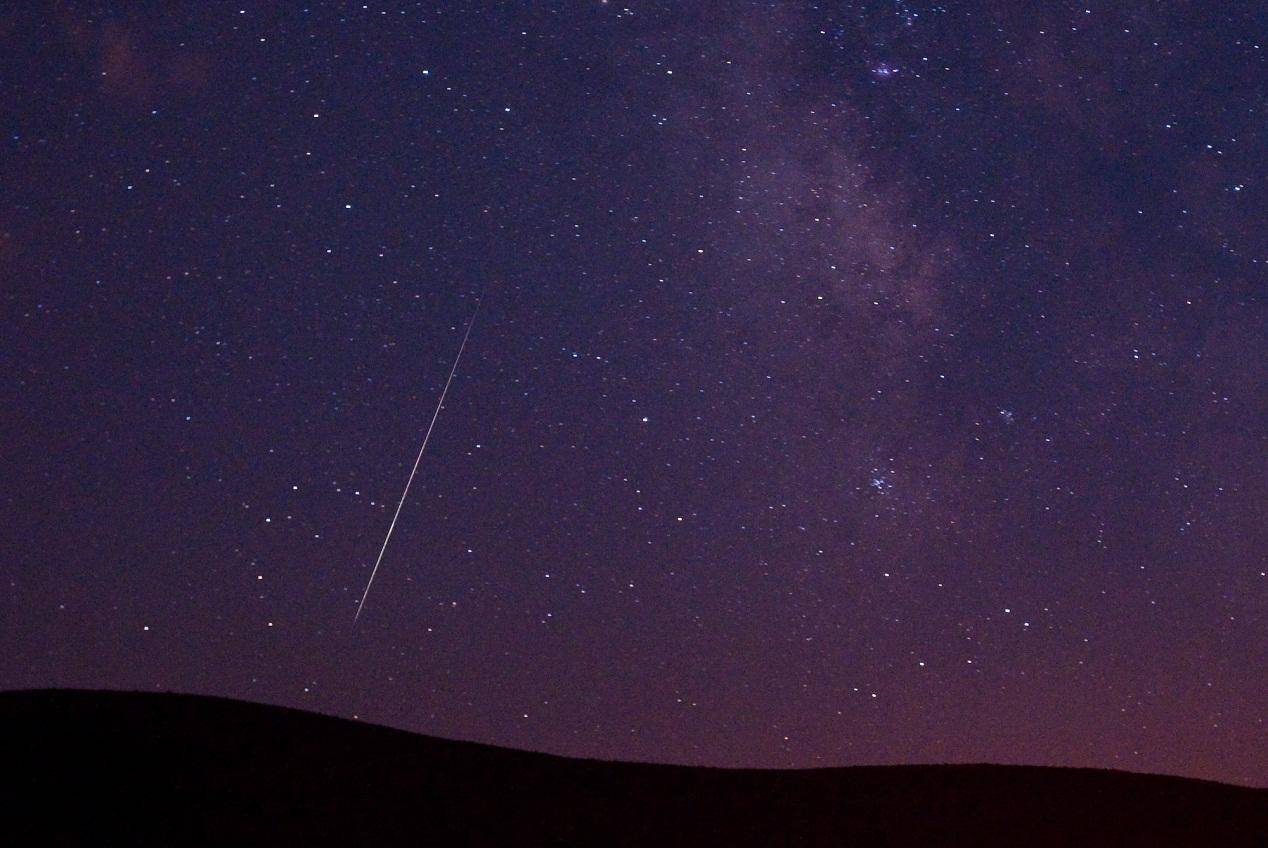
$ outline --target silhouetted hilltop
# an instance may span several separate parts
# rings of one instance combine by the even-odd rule
[[[578,760],[422,736],[288,709],[186,695],[69,691],[0,692],[0,743],[7,778],[5,834],[11,844],[195,845],[201,844],[476,845],[907,845],[1220,846],[1268,844],[1268,791],[1177,778],[1093,770],[990,766],[869,767],[788,771],[730,770]]]

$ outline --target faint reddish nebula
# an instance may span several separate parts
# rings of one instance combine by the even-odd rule
[[[104,92],[143,104],[151,101],[155,93],[155,76],[146,56],[142,55],[130,35],[125,29],[112,25],[105,25],[100,34],[101,87]]]
[[[63,9],[60,18],[63,31],[72,48],[89,59],[88,67],[99,77],[99,90],[109,97],[138,108],[152,108],[158,103],[174,97],[193,97],[204,92],[211,77],[213,64],[208,51],[183,45],[157,43],[138,34],[138,28],[116,21],[97,23]]]

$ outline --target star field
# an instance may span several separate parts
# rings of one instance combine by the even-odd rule
[[[3,325],[0,685],[180,690],[283,704],[444,736],[589,757],[768,767],[979,761],[1121,768],[1268,786],[1262,743],[1268,711],[1268,528],[1265,60],[1268,20],[1250,5],[1162,4],[697,3],[174,5],[53,2],[0,12],[0,102],[6,103],[0,159],[0,319]],[[352,617],[476,300],[482,309],[359,623]]]

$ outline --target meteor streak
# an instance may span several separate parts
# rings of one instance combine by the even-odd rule
[[[482,300],[482,296],[477,302],[463,338],[423,440],[421,446],[379,553],[354,617],[354,624],[358,620],[393,531],[410,487],[418,470],[424,452],[444,402],[445,397],[452,381],[479,311]]]

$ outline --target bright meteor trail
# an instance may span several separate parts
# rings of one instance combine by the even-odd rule
[[[388,530],[354,617],[354,623],[358,620],[391,536],[412,483],[418,470],[422,457],[443,405],[445,397],[452,381],[479,311],[482,300],[477,300],[475,309],[469,321],[463,338],[423,440],[421,446]]]

